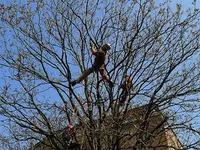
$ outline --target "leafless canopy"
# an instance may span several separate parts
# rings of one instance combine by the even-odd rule
[[[199,24],[200,12],[194,0],[189,9],[183,10],[181,5],[172,6],[168,0],[159,4],[151,0],[34,0],[0,4],[0,29],[1,41],[0,64],[1,68],[0,111],[1,126],[6,132],[2,136],[4,142],[2,148],[7,146],[20,149],[25,145],[29,147],[39,141],[52,149],[63,150],[65,148],[58,132],[62,130],[70,123],[79,126],[79,135],[75,135],[80,141],[80,132],[84,137],[83,142],[90,149],[120,149],[120,140],[137,137],[135,148],[139,150],[152,148],[150,136],[154,136],[154,132],[147,132],[148,121],[156,108],[163,112],[164,120],[168,122],[168,127],[174,130],[185,148],[197,149],[200,145],[199,139],[200,135],[200,101],[199,97],[200,87],[200,63],[199,59],[200,41],[200,28]],[[114,83],[113,87],[103,80],[98,73],[92,73],[82,82],[74,86],[70,84],[72,80],[77,78],[87,69],[91,67],[94,59],[90,51],[90,39],[95,44],[96,48],[106,43],[110,43],[112,47],[108,54],[106,62],[107,74]],[[123,125],[125,118],[121,116],[130,110],[142,105],[148,106],[140,125],[137,127],[136,134],[122,134],[122,130],[127,127]],[[121,95],[120,85],[124,82],[125,74],[131,76],[133,83],[125,106],[118,105]],[[134,128],[137,125],[133,123]]]

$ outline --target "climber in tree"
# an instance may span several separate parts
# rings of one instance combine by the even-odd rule
[[[69,124],[64,131],[62,135],[62,137],[64,142],[65,148],[72,149],[76,148],[80,148],[80,143],[79,145],[76,141],[75,143],[74,134],[75,134],[74,127],[72,124]]]
[[[122,92],[120,97],[120,101],[119,102],[121,106],[125,105],[125,103],[129,95],[132,85],[132,79],[129,77],[131,76],[125,75],[125,79],[124,83],[120,85],[120,88],[122,88]]]
[[[68,143],[69,142],[71,142],[74,131],[74,128],[72,124],[69,124],[66,128],[64,132],[63,133],[62,137],[64,141]]]
[[[94,47],[94,45],[91,41],[90,43],[91,51],[92,53],[95,57],[94,63],[91,68],[90,68],[83,72],[83,74],[77,79],[71,82],[72,86],[73,86],[78,83],[79,83],[83,80],[90,74],[95,71],[97,72],[99,71],[101,75],[103,80],[107,81],[110,85],[113,85],[113,83],[112,83],[107,75],[105,75],[106,70],[105,65],[105,63],[107,51],[111,49],[111,48],[110,44],[104,44],[101,48],[97,50]]]

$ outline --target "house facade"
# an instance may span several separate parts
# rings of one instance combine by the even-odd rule
[[[171,129],[164,116],[159,110],[155,110],[151,111],[148,117],[147,117],[148,106],[143,106],[136,108],[130,110],[125,113],[122,113],[118,116],[114,117],[111,115],[105,119],[102,123],[102,131],[97,133],[101,141],[100,145],[102,150],[119,150],[117,149],[124,150],[175,150],[184,149],[177,137],[174,131]],[[70,148],[65,149],[79,150],[78,149],[90,150],[89,141],[87,140],[87,136],[80,127],[76,127],[76,135],[78,147]],[[49,150],[54,149],[39,143],[33,147],[32,150]],[[114,144],[113,141],[119,141],[118,143]],[[48,145],[48,140],[46,140],[46,145]],[[116,145],[116,147],[113,147],[110,145]],[[116,140],[117,137],[120,140]]]

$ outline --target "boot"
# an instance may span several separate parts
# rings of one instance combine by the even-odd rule
[[[93,72],[94,72],[95,69],[93,68],[88,68],[90,69],[85,70],[81,76],[77,79],[71,82],[71,83],[72,86],[76,85],[76,84],[81,82],[82,81],[89,75]]]

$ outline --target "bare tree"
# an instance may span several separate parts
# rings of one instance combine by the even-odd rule
[[[180,138],[184,149],[197,149],[200,145],[199,137],[200,101],[199,97],[200,87],[200,67],[199,54],[200,42],[199,18],[200,12],[194,2],[188,10],[182,10],[181,5],[177,4],[176,9],[172,9],[169,0],[157,5],[153,0],[120,0],[112,1],[98,0],[94,1],[90,0],[29,0],[25,2],[16,2],[1,4],[1,22],[0,26],[1,42],[0,65],[2,69],[3,86],[1,86],[0,105],[1,115],[5,118],[3,123],[12,139],[24,145],[33,145],[39,141],[51,149],[62,150],[67,148],[58,131],[63,131],[70,123],[79,129],[75,134],[75,140],[82,140],[87,149],[120,149],[120,143],[125,142],[136,136],[135,149],[139,150],[152,148],[150,139],[155,136],[158,126],[152,132],[148,131],[148,122],[154,113],[154,109],[158,109],[164,113],[164,122],[160,123],[161,127],[167,120],[169,128],[174,130]],[[106,62],[106,73],[114,84],[114,87],[104,81],[98,72],[93,72],[79,84],[72,86],[71,81],[77,78],[87,69],[91,67],[94,61],[90,50],[90,42],[94,43],[96,50],[106,43],[110,43],[112,47],[108,54]],[[133,123],[132,126],[137,126],[136,134],[126,134],[122,131],[127,127],[124,123],[128,111],[142,105],[147,105],[140,124]],[[123,88],[119,87],[125,82],[124,76],[129,75],[132,81],[129,92],[122,92]],[[120,105],[120,100],[125,97],[124,105]]]

